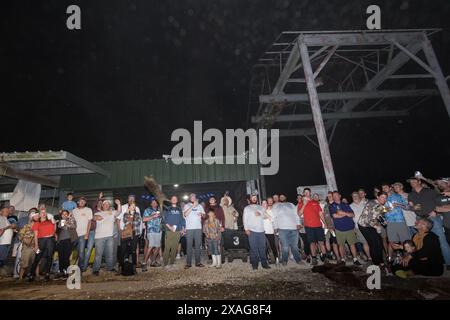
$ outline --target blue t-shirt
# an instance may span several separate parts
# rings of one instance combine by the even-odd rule
[[[353,213],[353,211],[350,206],[350,205],[343,202],[337,203],[333,202],[329,207],[330,215],[332,216],[334,225],[336,230],[339,231],[343,232],[355,229],[355,225],[354,221],[352,217],[334,218],[334,214],[339,210],[346,212],[350,212]]]
[[[165,224],[174,225],[178,226],[177,227],[176,231],[180,231],[184,225],[184,220],[182,211],[180,207],[176,206],[175,207],[171,206],[165,206],[164,209],[163,215],[163,219]]]
[[[63,202],[62,206],[63,210],[68,210],[66,211],[72,212],[77,206],[75,202],[73,201],[69,201],[67,200]]]
[[[146,222],[147,229],[147,233],[160,233],[161,231],[161,224],[162,218],[160,214],[160,217],[151,220]],[[154,214],[160,210],[157,208],[155,209],[150,207],[150,208],[145,209],[144,214],[143,212],[143,217],[150,217]]]
[[[400,195],[395,193],[392,193],[389,197],[388,195],[386,206],[390,208],[390,211],[385,214],[385,220],[388,222],[405,222],[403,211],[400,207],[393,207],[393,204],[396,203],[403,205],[407,205],[407,203],[405,199]]]

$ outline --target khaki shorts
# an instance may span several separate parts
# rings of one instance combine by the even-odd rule
[[[357,227],[355,230],[356,232],[357,242],[364,244],[367,244],[367,242],[365,238],[362,234],[360,230]]]
[[[353,245],[357,242],[355,230],[344,231],[344,232],[336,230],[336,235],[337,243],[340,245],[345,245],[346,241],[349,245]]]
[[[30,267],[31,267],[35,257],[35,252],[31,247],[23,246],[22,248],[20,262],[20,267],[24,269]]]

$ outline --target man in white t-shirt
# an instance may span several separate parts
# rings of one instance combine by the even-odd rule
[[[297,213],[297,207],[293,204],[287,201],[286,195],[280,194],[280,202],[272,208],[273,220],[273,226],[276,233],[278,230],[281,246],[281,257],[282,265],[287,265],[289,252],[290,250],[296,263],[301,264],[301,258],[298,246],[298,235],[299,237],[298,229],[300,229],[300,219]]]
[[[248,237],[250,249],[250,260],[253,270],[258,270],[259,261],[264,269],[270,269],[267,258],[266,251],[266,241],[264,223],[265,209],[257,203],[257,195],[253,194],[250,198],[250,204],[244,208],[243,219],[244,229]]]
[[[77,252],[78,250],[78,265],[83,272],[87,269],[90,255],[94,245],[95,237],[95,231],[90,231],[93,217],[92,209],[86,206],[86,200],[84,197],[80,197],[77,203],[77,207],[72,211],[72,215],[76,222],[76,230],[78,237]],[[87,251],[85,252],[86,244],[87,246]]]
[[[8,207],[3,207],[0,212],[0,267],[3,267],[7,259],[13,235],[13,231],[16,227],[16,225],[12,224],[8,221],[9,209]]]
[[[202,218],[205,214],[204,208],[200,205],[197,199],[195,194],[190,194],[190,202],[185,205],[183,209],[183,216],[186,221],[186,232],[187,258],[186,262],[185,269],[191,268],[192,258],[193,242],[195,246],[195,262],[197,267],[205,267],[201,262],[200,253],[200,249],[202,238]]]
[[[101,266],[103,255],[105,255],[106,265],[108,271],[115,271],[113,252],[114,241],[113,236],[117,217],[121,211],[121,205],[120,200],[116,199],[115,202],[118,209],[114,210],[111,206],[110,202],[106,200],[103,201],[102,206],[102,210],[96,213],[95,214],[96,225],[95,236],[95,259],[93,269],[93,275],[99,275],[99,270]]]

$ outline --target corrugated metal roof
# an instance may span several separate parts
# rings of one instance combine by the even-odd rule
[[[219,164],[207,165],[205,164],[193,165],[184,164],[176,165],[171,162],[160,159],[153,160],[142,160],[120,161],[98,162],[93,163],[110,173],[110,177],[102,176],[98,174],[74,175],[63,176],[60,185],[60,189],[73,190],[87,190],[114,189],[132,187],[143,186],[144,176],[148,176],[152,175],[161,185],[205,183],[214,182],[245,181],[259,178],[259,166],[248,164]]]

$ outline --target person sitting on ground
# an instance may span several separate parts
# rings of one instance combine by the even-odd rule
[[[417,232],[414,236],[412,240],[415,246],[415,251],[411,250],[410,254],[404,257],[402,262],[403,266],[403,270],[398,270],[395,274],[400,277],[404,277],[416,275],[431,276],[441,276],[444,271],[444,261],[441,250],[438,236],[431,231],[433,227],[433,222],[430,218],[420,217],[416,225]],[[408,246],[395,244],[394,247],[397,249],[409,250]]]
[[[207,212],[208,217],[205,221],[203,225],[203,232],[205,236],[208,248],[208,250],[212,257],[212,262],[211,267],[221,268],[221,259],[220,250],[221,234],[223,229],[220,220],[216,216],[214,208],[209,208]]]
[[[425,183],[422,182],[428,182],[429,179],[424,178],[421,174],[408,179],[412,189],[408,196],[409,205],[410,205],[419,217],[427,217],[433,221],[433,230],[430,230],[439,237],[440,245],[446,265],[450,267],[450,245],[447,241],[444,231],[442,216],[435,211],[436,207],[436,201],[439,195],[439,193],[433,189],[424,187]]]

